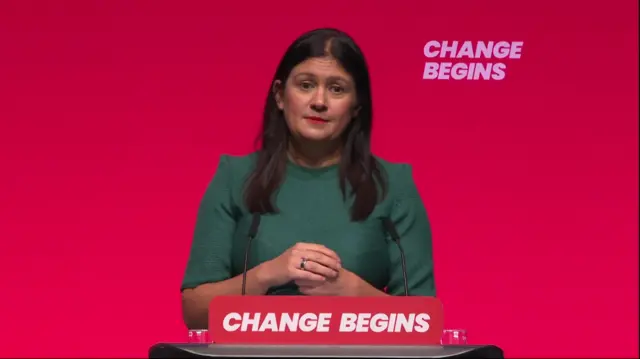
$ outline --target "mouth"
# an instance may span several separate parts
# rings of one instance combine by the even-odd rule
[[[307,119],[309,121],[316,123],[325,123],[329,122],[329,121],[319,117],[313,116],[306,116],[305,119]]]

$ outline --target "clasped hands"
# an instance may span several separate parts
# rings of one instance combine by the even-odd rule
[[[298,286],[301,293],[308,295],[331,296],[357,296],[358,286],[363,280],[353,273],[343,268],[340,259],[336,253],[323,245],[308,243],[297,243],[279,256],[260,265],[261,276],[269,287],[283,285],[292,281]]]

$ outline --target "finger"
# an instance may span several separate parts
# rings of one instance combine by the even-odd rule
[[[296,244],[295,249],[303,250],[308,251],[313,251],[318,252],[324,254],[329,257],[331,257],[338,261],[340,261],[340,259],[338,255],[332,250],[323,245],[312,243],[305,243],[301,242]]]
[[[304,265],[304,269],[299,269],[300,271],[307,272],[320,275],[326,278],[332,279],[337,277],[338,271],[312,260],[307,260]]]
[[[303,281],[309,283],[313,283],[314,286],[319,285],[327,281],[326,280],[325,276],[315,273],[311,271],[299,269],[294,269],[292,275],[294,282]]]
[[[341,268],[341,263],[335,259],[324,254],[316,251],[303,251],[299,254],[302,258],[306,258],[308,261],[312,261],[321,265],[329,268],[335,271],[339,271]]]

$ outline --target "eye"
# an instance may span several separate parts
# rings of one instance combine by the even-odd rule
[[[314,84],[308,81],[304,81],[299,84],[299,87],[304,90],[309,90],[313,88]]]
[[[341,94],[346,90],[343,87],[336,85],[330,87],[330,91],[337,94]]]

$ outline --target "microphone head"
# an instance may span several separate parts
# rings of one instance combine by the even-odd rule
[[[249,233],[248,235],[250,238],[254,238],[257,234],[258,229],[260,224],[261,216],[260,214],[256,213],[252,215],[252,221],[249,229]]]
[[[397,232],[395,225],[392,220],[388,217],[383,217],[385,218],[382,218],[384,228],[394,241],[398,241],[401,239],[400,238]]]

